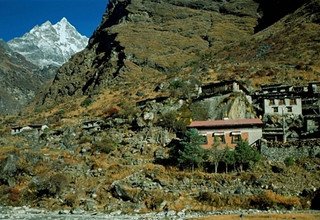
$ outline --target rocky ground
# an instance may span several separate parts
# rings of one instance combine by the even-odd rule
[[[199,170],[195,171],[185,171],[172,167],[168,167],[150,162],[151,158],[146,155],[141,157],[140,151],[127,153],[123,152],[121,158],[113,157],[112,154],[121,154],[121,151],[115,150],[109,154],[86,151],[73,151],[44,148],[36,150],[11,148],[3,148],[1,156],[1,204],[20,206],[25,205],[59,211],[67,209],[67,213],[82,210],[89,212],[113,213],[121,210],[122,214],[158,212],[205,212],[217,210],[228,210],[238,208],[246,209],[255,208],[264,210],[281,209],[301,209],[318,208],[318,204],[320,170],[319,159],[308,160],[308,166],[304,166],[305,162],[301,161],[291,166],[287,166],[282,163],[270,163],[263,161],[252,170],[241,173],[234,171],[228,174],[216,174]]]
[[[105,110],[104,117],[95,118],[80,121],[78,116],[73,117],[61,110],[46,116],[49,127],[43,131],[33,130],[11,136],[10,129],[4,125],[16,120],[9,117],[2,122],[0,142],[0,198],[1,204],[16,206],[26,206],[49,209],[54,211],[67,210],[71,212],[79,209],[88,212],[111,213],[121,210],[122,214],[160,212],[206,212],[219,210],[248,209],[252,208],[264,210],[281,209],[304,209],[317,208],[320,183],[320,159],[316,155],[312,158],[300,158],[287,165],[283,162],[275,162],[264,159],[246,172],[240,172],[236,169],[230,169],[228,174],[224,173],[223,165],[217,174],[209,170],[198,169],[193,171],[176,167],[168,160],[173,141],[178,135],[174,129],[180,129],[190,112],[182,100],[167,99],[166,101],[159,102],[152,100],[141,102],[136,106],[124,105]],[[35,113],[36,117],[45,117]],[[35,116],[29,116],[33,121]],[[88,110],[83,114],[88,114]]]
[[[109,214],[98,213],[96,212],[86,212],[83,210],[75,210],[71,212],[67,210],[63,210],[52,212],[46,210],[40,209],[35,209],[23,206],[25,207],[0,207],[0,219],[7,219],[34,220],[40,219],[71,220],[84,220],[89,218],[95,220],[104,219],[135,220],[150,219],[148,220],[165,219],[171,219],[175,220],[190,219],[236,219],[243,215],[243,218],[258,219],[259,217],[264,218],[275,216],[280,219],[282,215],[285,218],[289,217],[299,216],[299,219],[304,219],[304,217],[308,217],[305,219],[310,219],[314,217],[320,216],[320,213],[315,211],[304,212],[286,211],[271,211],[249,210],[232,210],[228,211],[200,212],[189,212],[183,211],[177,212],[173,211],[161,212],[152,212],[145,214],[132,214],[130,215],[122,214],[120,210]]]

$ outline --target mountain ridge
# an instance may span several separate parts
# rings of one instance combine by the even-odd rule
[[[41,25],[37,25],[20,38],[16,38],[8,43],[0,39],[0,55],[1,59],[0,66],[0,72],[1,76],[0,83],[1,88],[0,101],[0,113],[5,114],[10,114],[19,112],[24,107],[39,93],[44,85],[52,80],[58,67],[68,60],[72,55],[85,47],[87,43],[88,38],[80,35],[75,28],[70,24],[66,18],[63,18],[53,26],[49,20]]]
[[[12,50],[19,53],[23,55],[31,62],[41,67],[49,65],[61,66],[64,63],[74,54],[85,48],[87,44],[88,38],[79,34],[75,27],[71,25],[65,17],[55,24],[53,24],[49,21],[47,21],[41,25],[37,25],[31,29],[28,33],[26,33],[21,37],[15,38],[9,41],[8,43]]]

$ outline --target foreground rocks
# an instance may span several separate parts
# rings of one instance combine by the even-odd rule
[[[99,213],[95,212],[86,212],[82,210],[79,210],[71,212],[62,210],[61,211],[51,212],[45,210],[39,209],[33,209],[25,206],[23,207],[0,207],[0,219],[15,219],[26,220],[47,219],[51,219],[62,220],[66,219],[75,220],[84,220],[89,218],[93,220],[106,219],[132,220],[148,219],[152,220],[169,218],[167,219],[179,220],[193,218],[197,218],[209,216],[237,215],[242,216],[250,215],[255,214],[279,214],[277,215],[286,214],[303,214],[304,212],[285,211],[264,211],[249,209],[251,210],[229,210],[223,211],[201,212],[189,212],[184,210],[179,212],[172,211],[164,212],[152,212],[144,214],[133,214],[129,215],[123,214],[119,211],[108,214]],[[320,213],[314,211],[312,212],[305,212],[307,214],[320,215]]]

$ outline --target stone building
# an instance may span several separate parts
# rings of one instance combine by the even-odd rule
[[[103,123],[102,121],[98,120],[91,120],[89,121],[84,121],[82,124],[82,129],[90,131],[99,131],[101,130],[101,126]]]
[[[284,85],[280,84],[273,85],[267,85],[261,86],[261,90],[257,91],[253,96],[255,103],[259,106],[261,111],[260,114],[265,115],[271,114],[278,115],[290,114],[295,115],[302,115],[302,100],[300,92],[295,91],[293,86]]]
[[[210,97],[214,96],[227,94],[235,92],[241,92],[249,96],[250,101],[251,99],[251,97],[249,95],[250,93],[247,87],[242,83],[238,81],[234,80],[226,80],[224,81],[214,82],[205,84],[201,86],[201,92],[200,96],[201,98],[206,97]]]
[[[320,131],[319,127],[320,117],[320,82],[311,82],[305,86],[295,86],[279,84],[267,85],[261,86],[261,89],[257,91],[252,95],[254,104],[257,110],[259,115],[263,116],[266,125],[264,129],[264,138],[270,140],[286,142],[287,138],[294,140],[308,138],[313,138],[318,136]],[[269,116],[274,118],[277,116],[283,118],[281,123],[273,124],[267,121],[266,118],[270,118]],[[300,120],[304,123],[301,127],[300,125]]]

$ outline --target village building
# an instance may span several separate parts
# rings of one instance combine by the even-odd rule
[[[197,129],[200,134],[204,136],[204,142],[202,146],[206,149],[209,149],[213,147],[215,143],[219,143],[220,147],[226,147],[235,148],[237,144],[240,140],[246,140],[250,145],[254,145],[258,143],[262,137],[262,132],[263,122],[259,119],[225,119],[223,120],[196,121],[194,121],[187,127]]]
[[[265,97],[263,101],[264,113],[265,114],[276,114],[280,115],[289,114],[298,115],[302,115],[302,102],[301,98],[296,96],[291,96],[281,95],[279,96],[273,96]]]
[[[11,135],[15,135],[25,132],[31,131],[35,131],[39,133],[44,131],[45,130],[49,128],[47,125],[35,124],[29,124],[31,125],[21,126],[15,126],[11,128]]]
[[[260,114],[267,115],[283,115],[287,114],[298,115],[302,115],[302,103],[301,92],[296,91],[293,86],[284,85],[280,84],[273,85],[267,85],[261,86],[261,90],[257,91],[253,96],[258,108],[260,107]]]
[[[283,117],[283,122],[280,126],[271,125],[273,126],[265,126],[263,133],[263,137],[268,140],[275,141],[281,141],[286,142],[287,140],[297,140],[303,138],[311,138],[315,137],[319,134],[320,110],[320,82],[311,82],[305,86],[294,86],[281,84],[265,85],[261,86],[261,89],[253,94],[253,101],[259,115],[265,117],[269,115],[272,116],[277,116]],[[292,121],[292,118],[299,118],[305,123],[302,127],[296,127],[292,129],[288,123],[286,118],[289,114],[293,117],[288,121]]]
[[[22,132],[22,128],[24,127],[21,126],[14,126],[16,127],[12,127],[11,130],[11,135],[15,135],[21,133]]]
[[[98,120],[89,120],[91,121],[86,121],[82,123],[82,129],[90,131],[100,131],[101,129],[102,121]]]
[[[222,95],[236,92],[240,92],[246,94],[244,95],[248,95],[248,100],[251,100],[250,93],[246,86],[242,83],[238,81],[234,80],[224,80],[226,81],[214,82],[205,84],[201,86],[200,98],[212,97],[213,96]]]
[[[320,82],[312,82],[305,86],[294,86],[279,84],[265,85],[261,86],[261,89],[253,94],[254,103],[261,107],[264,115],[269,114],[277,114],[281,115],[286,114],[309,116],[313,117],[314,116],[320,115]]]

